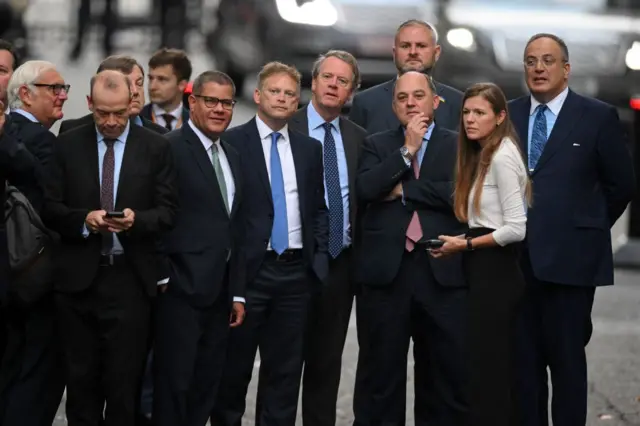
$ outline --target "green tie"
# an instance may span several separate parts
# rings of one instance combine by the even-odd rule
[[[218,146],[214,143],[211,147],[212,162],[216,175],[221,194],[227,211],[229,213],[229,209],[226,184],[223,171],[220,162],[219,157]]]

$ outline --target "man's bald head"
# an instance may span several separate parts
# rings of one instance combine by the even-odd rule
[[[397,78],[394,85],[393,98],[393,110],[401,123],[406,126],[413,115],[422,112],[424,115],[433,119],[434,110],[438,107],[439,101],[433,81],[430,76],[420,72],[414,71],[408,71]]]
[[[120,71],[114,70],[105,70],[98,73],[91,78],[90,87],[90,95],[93,99],[95,89],[110,91],[117,91],[126,89],[129,97],[131,97],[130,81],[128,77]]]
[[[432,91],[430,92],[434,95],[437,93],[435,85],[432,78],[428,75],[424,73],[417,71],[407,71],[397,78],[394,84],[394,99],[398,85],[403,85],[410,84],[415,86],[417,84],[421,85],[426,84],[426,87]]]
[[[94,121],[99,132],[106,138],[116,139],[123,134],[129,122],[132,98],[130,84],[128,77],[118,71],[110,70],[105,70],[95,75],[91,80],[91,95],[88,100],[89,102],[89,109],[93,112]]]

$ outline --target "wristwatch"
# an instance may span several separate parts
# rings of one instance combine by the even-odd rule
[[[411,154],[406,146],[404,146],[400,148],[400,152],[403,157],[404,158],[409,162],[411,162],[413,158],[413,155]]]
[[[466,240],[467,244],[466,246],[468,251],[473,251],[474,249],[472,243],[472,237],[467,237]]]

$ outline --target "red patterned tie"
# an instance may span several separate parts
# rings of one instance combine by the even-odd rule
[[[114,174],[115,164],[114,145],[116,141],[115,139],[109,139],[105,138],[104,141],[107,147],[103,160],[101,190],[101,209],[107,211],[112,211],[114,208]],[[102,233],[102,254],[110,254],[113,247],[113,233]]]
[[[415,245],[414,243],[419,241],[423,237],[423,233],[417,212],[414,212],[406,232],[406,242],[405,246],[407,251],[413,251]],[[418,179],[419,177],[419,168],[417,159],[417,155],[413,157],[412,162],[415,178]]]

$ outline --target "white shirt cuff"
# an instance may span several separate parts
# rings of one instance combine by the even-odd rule
[[[233,300],[233,302],[239,302],[245,304],[246,304],[246,302],[245,298],[241,297],[234,297]]]
[[[164,279],[158,281],[157,284],[158,286],[167,284],[169,282],[169,278],[168,277]]]

